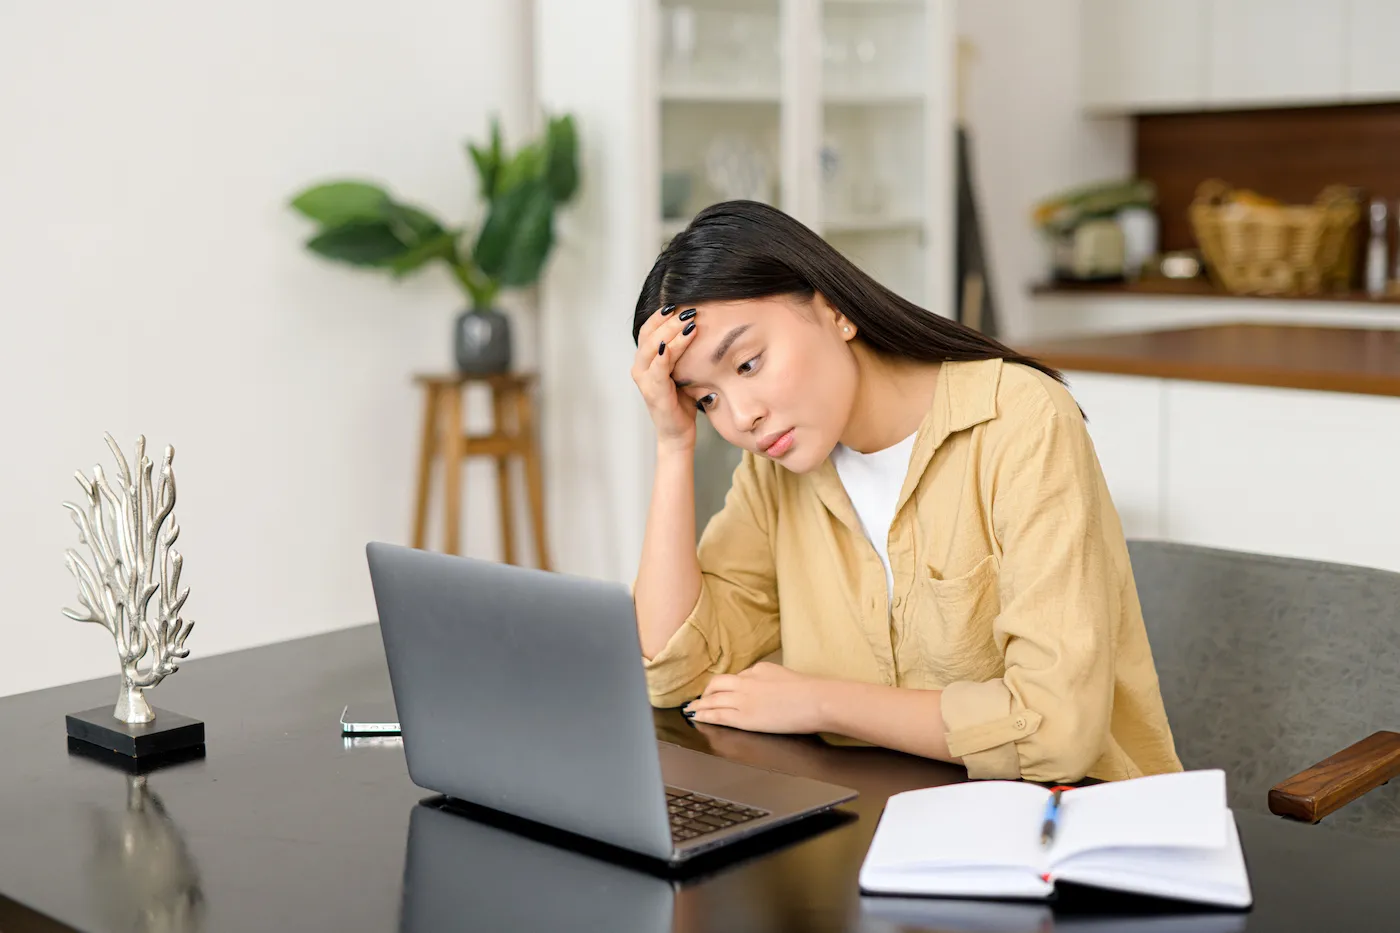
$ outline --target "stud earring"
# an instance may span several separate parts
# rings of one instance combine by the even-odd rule
[[[850,328],[847,326],[848,327],[843,327],[843,332],[848,333],[850,332]]]

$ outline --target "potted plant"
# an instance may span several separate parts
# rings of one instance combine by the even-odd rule
[[[507,371],[512,361],[508,320],[494,304],[502,289],[528,287],[537,281],[554,244],[553,222],[557,207],[573,199],[579,184],[576,129],[571,115],[549,118],[544,135],[513,153],[505,152],[498,120],[493,120],[488,145],[467,145],[479,179],[479,195],[485,203],[484,218],[472,237],[465,228],[451,228],[425,210],[400,201],[378,185],[363,180],[342,180],[314,185],[297,194],[290,205],[319,226],[305,246],[324,258],[359,267],[384,270],[398,280],[440,260],[467,295],[469,306],[456,318],[454,346],[457,366],[465,374],[487,374]]]

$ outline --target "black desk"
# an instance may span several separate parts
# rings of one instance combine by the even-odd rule
[[[388,680],[377,630],[371,626],[193,662],[152,694],[157,705],[205,719],[209,756],[136,778],[67,752],[63,714],[116,700],[115,678],[0,699],[0,931],[9,932],[73,928],[85,931],[383,931],[443,929],[616,929],[674,931],[968,929],[1049,930],[1038,907],[992,904],[862,903],[854,880],[884,800],[899,790],[960,780],[959,769],[881,750],[826,747],[814,739],[694,729],[673,710],[655,714],[659,737],[735,759],[855,786],[862,794],[844,820],[676,887],[659,878],[418,805],[430,794],[410,784],[400,748],[392,744],[345,745],[336,725],[343,705],[385,698]],[[1146,930],[1355,930],[1388,928],[1400,914],[1400,847],[1244,813],[1240,817],[1257,903],[1251,915],[1161,918],[1181,925]],[[1054,929],[1133,930],[1124,917],[1059,917]],[[934,912],[954,906],[972,910],[971,920]]]

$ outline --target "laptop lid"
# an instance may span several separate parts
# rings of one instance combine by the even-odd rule
[[[410,777],[419,786],[651,856],[667,858],[673,849],[632,601],[625,587],[600,581],[377,543],[366,547],[370,573]]]

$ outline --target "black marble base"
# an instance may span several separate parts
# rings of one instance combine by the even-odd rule
[[[134,775],[144,775],[192,761],[205,759],[206,749],[203,744],[171,752],[146,755],[139,758],[130,757],[69,736],[67,740],[67,749],[70,756],[83,758],[115,770]]]
[[[204,745],[204,721],[154,707],[155,718],[151,723],[129,724],[117,720],[113,715],[113,707],[109,705],[66,715],[67,733],[71,738],[129,758],[142,759],[152,756],[165,756]]]

